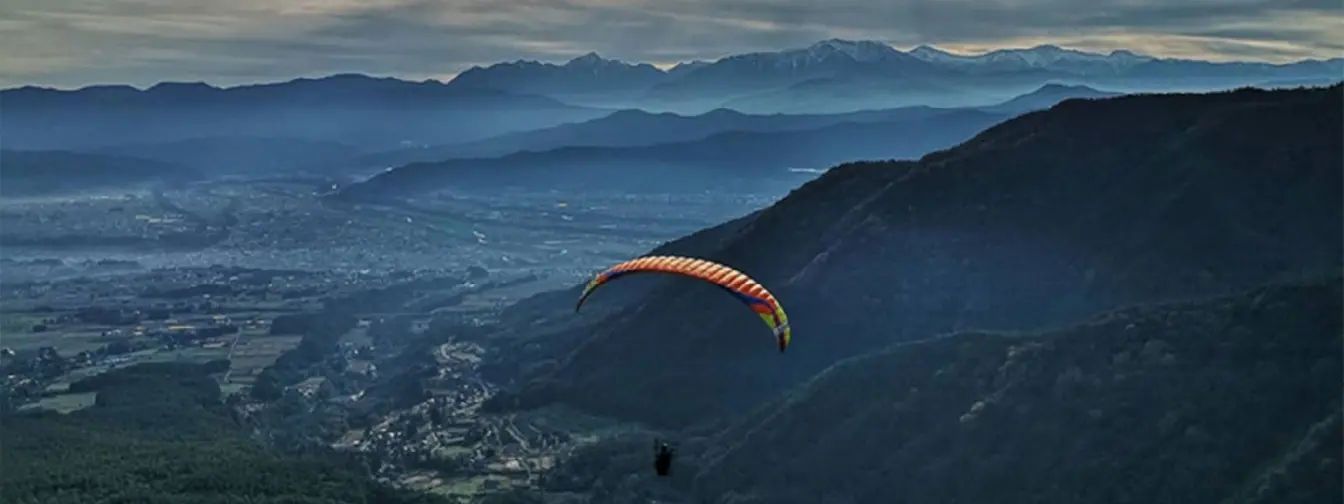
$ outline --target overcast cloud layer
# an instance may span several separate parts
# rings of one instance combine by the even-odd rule
[[[902,48],[926,43],[953,50],[975,51],[1049,43],[1086,50],[1130,49],[1157,56],[1212,59],[1283,61],[1344,56],[1344,15],[1340,0],[172,0],[5,0],[0,6],[0,87],[30,84],[72,88],[94,83],[125,83],[142,86],[161,81],[202,81],[223,85],[352,72],[415,78],[447,78],[471,66],[520,59],[562,61],[590,51],[624,60],[668,64],[691,59],[713,59],[732,53],[799,47],[827,38],[882,40]]]

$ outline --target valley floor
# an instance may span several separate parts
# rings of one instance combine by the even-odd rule
[[[484,348],[453,331],[488,323],[505,306],[530,295],[580,283],[596,269],[646,251],[663,242],[766,206],[789,189],[785,185],[766,192],[675,194],[560,194],[510,191],[496,195],[442,194],[385,207],[325,201],[326,182],[285,180],[242,183],[224,181],[76,198],[6,199],[0,206],[2,257],[0,271],[6,400],[20,410],[75,411],[93,405],[97,394],[66,392],[71,382],[145,362],[205,362],[227,358],[231,368],[216,379],[237,410],[282,431],[328,412],[347,426],[342,433],[316,428],[332,448],[372,456],[379,479],[400,486],[461,498],[532,485],[561,458],[615,426],[562,409],[504,416],[479,414],[480,405],[496,390],[477,373]],[[282,392],[306,405],[292,412],[288,400],[260,400],[251,390],[279,358],[301,350],[307,328],[290,327],[293,317],[338,313],[356,317],[355,325],[334,341],[334,354],[314,357],[337,370],[305,369]],[[430,376],[402,377],[401,361],[410,359],[433,369]],[[409,403],[388,400],[405,387],[400,380],[417,384],[424,392]],[[432,332],[446,339],[427,348],[413,346],[440,321],[445,326]]]
[[[446,192],[393,205],[348,204],[322,198],[335,186],[332,181],[312,180],[215,181],[174,188],[145,189],[78,197],[8,198],[0,204],[0,244],[4,249],[4,281],[41,280],[92,274],[83,267],[113,261],[148,269],[221,265],[253,268],[339,271],[451,270],[474,266],[515,273],[537,273],[557,279],[547,287],[565,286],[599,266],[643,252],[658,244],[770,205],[800,181],[793,179],[775,186],[690,194],[635,194],[596,191],[582,195],[505,189],[493,194],[458,194]]]

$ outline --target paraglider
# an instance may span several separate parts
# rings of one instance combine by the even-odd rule
[[[730,293],[754,311],[771,329],[775,337],[777,348],[782,354],[787,348],[791,340],[791,332],[787,315],[773,295],[756,281],[740,271],[716,262],[696,258],[673,256],[645,256],[620,263],[597,274],[585,287],[575,307],[577,313],[586,300],[599,287],[618,277],[639,273],[659,273],[674,274],[697,279],[711,283]],[[658,476],[669,476],[675,451],[668,443],[654,439],[654,469]]]
[[[674,455],[674,449],[666,442],[655,439],[655,460],[654,465],[656,474],[660,476],[666,476],[670,474],[671,463]]]
[[[618,277],[639,273],[657,273],[676,274],[709,282],[731,293],[755,312],[771,329],[775,336],[778,350],[783,353],[791,342],[791,332],[787,316],[774,296],[756,281],[740,271],[716,262],[696,258],[673,256],[646,256],[620,263],[598,274],[587,284],[576,305],[576,312],[581,308],[585,301],[597,288]]]

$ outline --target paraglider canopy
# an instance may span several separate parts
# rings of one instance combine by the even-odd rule
[[[581,308],[588,297],[599,287],[616,278],[635,273],[657,273],[674,274],[706,281],[727,291],[749,307],[772,329],[779,352],[784,352],[791,341],[791,331],[787,316],[773,295],[756,281],[740,271],[719,263],[702,259],[676,256],[647,256],[620,263],[598,274],[587,284],[576,305],[576,313]]]

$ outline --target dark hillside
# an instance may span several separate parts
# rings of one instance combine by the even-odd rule
[[[624,304],[574,344],[555,347],[551,371],[518,378],[535,382],[515,396],[501,396],[496,406],[563,400],[595,412],[675,427],[754,406],[841,359],[896,343],[967,328],[1018,329],[1064,324],[1100,311],[1133,303],[1222,293],[1280,278],[1339,271],[1344,224],[1340,214],[1344,139],[1341,123],[1341,86],[1287,91],[1243,90],[1218,94],[1129,96],[1104,100],[1074,100],[1000,124],[956,148],[928,155],[918,162],[864,163],[841,166],[799,189],[746,224],[732,240],[690,252],[737,267],[770,288],[790,314],[795,337],[788,355],[771,351],[770,335],[755,316],[708,285],[668,280],[638,301],[597,294],[591,305]]]
[[[962,333],[904,345],[839,363],[780,400],[765,406],[719,436],[696,477],[699,493],[712,503],[900,502],[909,504],[954,502],[1043,503],[1336,503],[1344,488],[1340,462],[1340,376],[1344,371],[1340,277],[1323,281],[1271,286],[1227,297],[1124,309],[1060,331],[1025,334]]]

